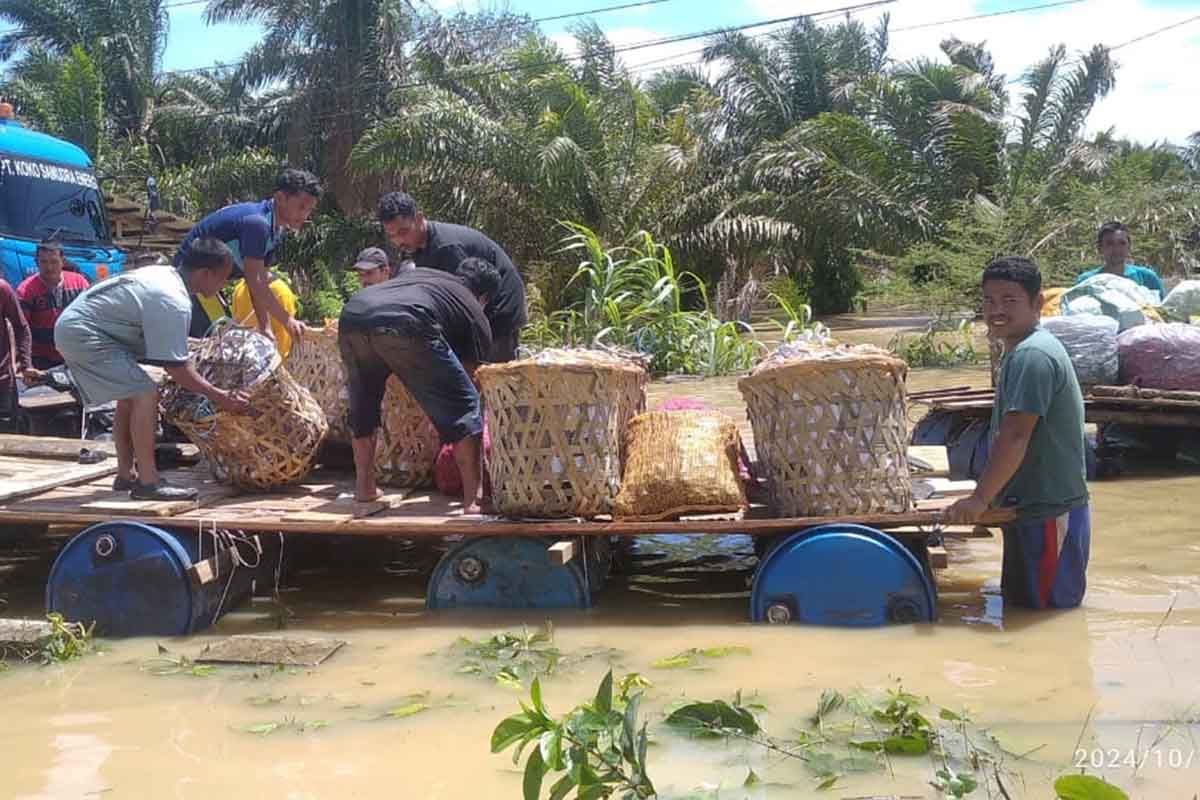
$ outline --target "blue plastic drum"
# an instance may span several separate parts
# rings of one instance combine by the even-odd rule
[[[470,608],[539,609],[590,608],[591,594],[578,557],[563,565],[553,564],[548,554],[548,542],[542,538],[522,536],[468,538],[446,553],[434,568],[427,589],[427,607],[431,609]]]
[[[757,622],[797,622],[822,625],[865,627],[894,623],[931,622],[936,616],[936,591],[920,561],[896,539],[870,527],[840,523],[820,526],[789,535],[768,551],[756,571],[751,594],[751,618]]]
[[[46,592],[46,611],[59,613],[69,620],[96,624],[96,634],[110,637],[187,635],[207,627],[250,591],[255,572],[241,567],[223,575],[204,580],[188,572],[199,557],[195,532],[169,531],[138,522],[118,521],[96,524],[73,537],[59,554],[50,572]]]

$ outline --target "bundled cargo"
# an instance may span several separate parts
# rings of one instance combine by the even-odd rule
[[[807,345],[784,345],[738,384],[746,401],[759,457],[768,485],[770,510],[778,516],[805,516],[908,511],[912,506],[912,495],[907,458],[907,423],[904,382],[908,365],[882,349],[865,345],[835,348]]]
[[[687,410],[646,412],[631,419],[625,434],[626,460],[620,490],[614,503],[614,517],[631,520],[657,520],[673,518],[686,513],[734,512],[746,508],[747,501],[739,472],[740,437],[733,421],[719,412]]]
[[[492,443],[488,468],[496,509],[504,515],[536,517],[593,516],[610,513],[620,485],[622,435],[630,419],[645,408],[646,372],[640,364],[600,350],[546,350],[531,358],[480,367],[478,372]]]
[[[1186,323],[1200,320],[1200,280],[1186,280],[1181,282],[1172,289],[1164,300],[1160,307],[1162,311],[1169,320]]]
[[[378,482],[385,485],[404,488],[425,488],[433,485],[436,462],[441,445],[440,436],[425,412],[394,374],[387,379],[376,443],[375,469]]]
[[[348,381],[339,350],[337,321],[330,321],[323,329],[310,328],[304,335],[301,341],[293,343],[285,364],[288,371],[299,384],[309,391],[325,411],[329,427],[328,440],[348,445],[351,438],[348,423]]]
[[[1100,273],[1072,287],[1062,295],[1060,303],[1062,316],[1099,315],[1110,317],[1118,322],[1121,332],[1143,324],[1147,321],[1146,311],[1159,303],[1157,292],[1153,292],[1122,276]]]
[[[1200,327],[1179,323],[1170,323],[1136,328],[1122,333],[1118,339],[1120,366],[1120,382],[1154,389],[1200,391]]]
[[[1117,382],[1119,374],[1118,339],[1119,324],[1108,316],[1081,315],[1068,317],[1055,317],[1042,320],[1042,326],[1062,343],[1072,362],[1079,382],[1082,386],[1109,385]]]
[[[210,463],[217,478],[246,489],[269,490],[299,481],[309,473],[328,428],[325,412],[309,392],[297,383],[283,367],[273,341],[251,329],[227,327],[217,329],[213,336],[197,341],[191,356],[198,372],[212,384],[224,390],[245,392],[251,405],[260,413],[257,417],[232,414],[215,409],[207,399],[170,383],[161,402],[165,416],[191,439]]]

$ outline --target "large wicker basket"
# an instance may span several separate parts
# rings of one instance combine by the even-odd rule
[[[285,364],[290,375],[303,387],[308,390],[324,410],[329,426],[328,440],[346,445],[352,440],[348,424],[348,381],[338,345],[338,330],[336,321],[329,321],[324,328],[308,330],[300,341],[293,343]]]
[[[478,371],[492,442],[488,468],[496,508],[503,515],[521,517],[590,517],[610,513],[620,485],[622,440],[627,421],[645,408],[646,371],[637,363],[600,351],[548,350],[528,359],[481,367]]]
[[[406,488],[424,488],[433,485],[434,471],[441,444],[439,434],[426,414],[396,376],[392,375],[388,379],[382,410],[381,423],[377,437],[375,466],[377,480],[384,485]]]
[[[232,414],[214,409],[207,400],[169,383],[162,402],[165,415],[197,445],[219,479],[247,489],[268,490],[300,481],[310,471],[328,427],[324,411],[312,395],[294,380],[282,365],[273,342],[255,331],[243,328],[224,328],[196,344],[191,356],[198,372],[218,388],[245,391],[252,406],[261,413],[256,417]]]
[[[770,512],[778,516],[810,516],[909,511],[912,505],[912,491],[907,461],[905,389],[906,364],[882,350],[867,346],[840,348],[805,347],[792,349],[784,347],[738,384],[747,404],[759,458],[768,483]]]

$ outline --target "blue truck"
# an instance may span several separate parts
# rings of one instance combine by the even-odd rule
[[[3,265],[3,276],[14,288],[26,277],[36,272],[35,254],[37,241],[51,236],[61,243],[66,261],[93,282],[123,271],[126,254],[113,243],[103,200],[92,164],[85,151],[73,144],[26,128],[13,119],[12,106],[0,102],[0,261]]]

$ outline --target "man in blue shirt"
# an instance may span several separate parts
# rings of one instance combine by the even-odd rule
[[[225,243],[232,253],[234,265],[232,278],[245,277],[259,330],[270,337],[270,322],[273,318],[286,328],[293,341],[299,341],[305,329],[304,325],[285,310],[268,286],[273,279],[269,269],[275,259],[275,251],[285,230],[299,231],[314,210],[322,190],[319,181],[312,173],[287,167],[278,176],[273,196],[261,201],[239,203],[227,206],[209,215],[196,224],[181,243],[173,261],[176,267],[183,263],[184,255],[193,242],[202,238],[213,238]],[[193,302],[193,317],[197,310]]]
[[[1130,263],[1131,240],[1127,228],[1122,222],[1110,221],[1100,227],[1097,237],[1097,245],[1104,262],[1102,266],[1090,269],[1080,274],[1076,280],[1076,284],[1102,273],[1125,277],[1146,288],[1158,293],[1158,300],[1164,299],[1165,292],[1162,282],[1155,272],[1147,267]]]
[[[1004,342],[1005,355],[1001,361],[991,422],[992,442],[988,461],[972,495],[953,504],[945,513],[950,522],[976,522],[991,504],[1015,510],[1016,520],[1003,527],[1002,595],[1006,604],[1032,608],[1067,608],[1079,605],[1086,589],[1086,570],[1090,549],[1090,508],[1086,479],[1083,399],[1073,366],[1061,342],[1037,324],[1042,303],[1041,276],[1035,264],[1024,257],[1004,257],[989,263],[982,276],[983,312],[991,336]]]

